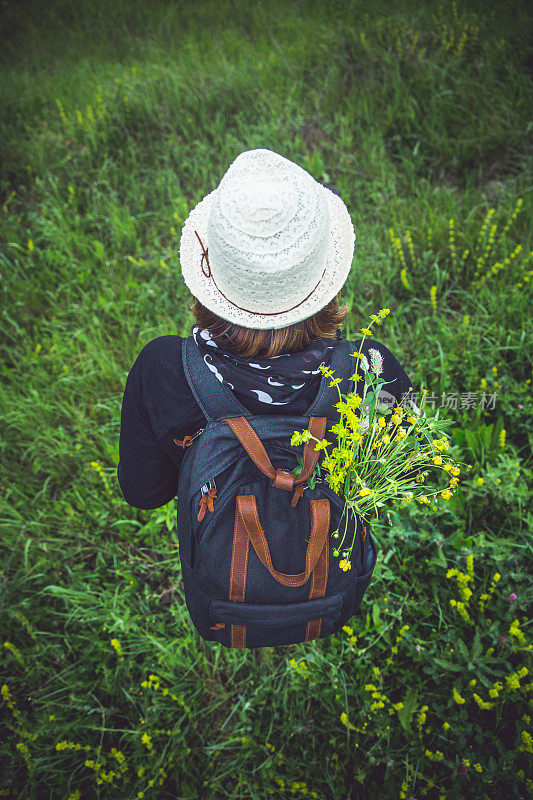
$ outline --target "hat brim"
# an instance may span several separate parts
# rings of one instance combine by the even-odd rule
[[[204,306],[220,317],[235,324],[254,329],[278,329],[306,319],[319,311],[335,297],[345,283],[350,271],[354,252],[355,233],[348,209],[340,197],[325,187],[321,186],[328,203],[330,218],[330,237],[323,276],[311,295],[296,307],[282,313],[270,314],[261,314],[245,311],[228,302],[218,290],[213,280],[205,275],[201,267],[202,250],[195,232],[196,230],[205,247],[209,246],[207,235],[209,215],[216,190],[209,193],[192,209],[184,223],[180,241],[180,261],[183,278],[188,289]]]

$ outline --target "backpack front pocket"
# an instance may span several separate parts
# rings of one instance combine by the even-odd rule
[[[321,637],[335,632],[343,605],[343,597],[340,593],[331,596],[287,604],[270,604],[246,603],[214,599],[209,602],[208,612],[210,629],[214,632],[217,641],[231,647],[253,647],[282,645]]]

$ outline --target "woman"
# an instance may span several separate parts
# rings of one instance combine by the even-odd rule
[[[195,299],[191,309],[196,321],[190,332],[207,366],[219,381],[226,384],[252,413],[299,415],[309,408],[318,390],[321,378],[320,364],[329,366],[331,353],[349,309],[339,306],[337,295],[351,272],[355,235],[348,210],[342,200],[296,164],[269,150],[258,149],[242,152],[231,165],[218,186],[193,208],[184,224],[180,245],[180,261],[184,280]],[[187,383],[181,359],[181,336],[167,335],[152,340],[141,351],[127,377],[122,406],[119,451],[118,479],[125,501],[139,509],[152,509],[167,504],[177,493],[179,470],[189,438],[207,423]],[[388,384],[382,398],[401,403],[412,389],[409,377],[390,351],[374,339],[364,339],[363,350],[368,360],[382,358],[382,377]]]

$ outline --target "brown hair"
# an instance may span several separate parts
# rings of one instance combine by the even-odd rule
[[[340,308],[337,295],[323,308],[311,317],[280,329],[252,329],[235,324],[221,318],[202,305],[196,297],[189,308],[194,316],[198,327],[209,331],[213,337],[228,334],[227,346],[237,355],[246,358],[255,356],[269,358],[277,355],[282,352],[295,352],[304,349],[311,342],[320,337],[336,338],[338,329],[342,326],[350,309],[346,304]]]

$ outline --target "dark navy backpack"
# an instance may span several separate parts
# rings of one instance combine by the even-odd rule
[[[254,415],[242,405],[228,387],[218,381],[207,367],[191,336],[182,340],[182,357],[186,379],[207,421],[205,428],[175,444],[186,448],[180,472],[177,505],[178,540],[186,604],[196,630],[205,639],[235,648],[254,648],[298,643],[327,636],[339,630],[358,611],[375,566],[377,553],[368,525],[350,513],[339,495],[323,480],[318,479],[312,490],[307,482],[324,451],[314,451],[314,441],[292,447],[290,441],[294,432],[308,428],[320,440],[341,417],[334,405],[340,400],[336,387],[329,387],[330,378],[322,377],[318,394],[303,416]],[[338,388],[345,395],[354,389],[349,377],[354,372],[353,344],[341,338],[332,351],[330,367],[342,380]],[[333,553],[336,541],[330,536],[340,527],[339,543],[347,523],[348,529],[344,542],[350,544],[357,524],[350,571],[341,570]],[[303,470],[297,477],[292,472],[298,465],[297,456],[303,457]]]

